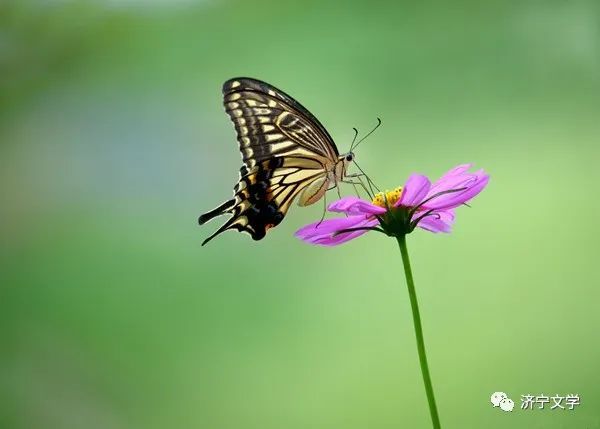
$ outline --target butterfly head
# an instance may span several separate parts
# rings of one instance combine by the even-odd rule
[[[344,175],[348,168],[349,164],[351,164],[354,160],[354,153],[351,151],[348,152],[340,155],[339,156],[337,165],[342,166],[343,166]]]

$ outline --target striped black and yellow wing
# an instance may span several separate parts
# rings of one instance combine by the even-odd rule
[[[316,180],[322,180],[334,167],[339,155],[333,140],[321,123],[303,106],[287,94],[264,82],[249,78],[234,78],[224,83],[223,90],[225,108],[235,127],[243,162],[239,181],[234,189],[234,197],[213,210],[200,216],[199,221],[201,225],[221,214],[233,215],[218,230],[204,241],[203,245],[222,232],[231,229],[249,233],[255,241],[262,239],[269,228],[276,226],[282,221],[290,205],[299,193]]]

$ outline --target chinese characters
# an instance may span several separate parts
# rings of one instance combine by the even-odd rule
[[[564,396],[557,394],[553,396],[548,396],[543,394],[537,395],[525,394],[527,395],[521,395],[521,410],[531,410],[538,409],[542,410],[548,408],[552,410],[560,409],[565,410],[573,410],[576,406],[580,405],[580,398],[579,394],[568,394]]]

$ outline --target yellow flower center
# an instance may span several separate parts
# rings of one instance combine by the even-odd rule
[[[394,206],[394,205],[400,198],[402,194],[402,187],[398,187],[391,191],[386,190],[385,192],[380,192],[375,195],[372,201],[374,205],[384,208],[388,209]]]

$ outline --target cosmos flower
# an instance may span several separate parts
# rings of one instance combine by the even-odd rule
[[[324,220],[307,225],[297,231],[295,235],[302,240],[312,244],[331,246],[342,244],[371,230],[382,232],[389,236],[399,237],[410,233],[417,227],[435,233],[449,233],[455,219],[455,209],[468,202],[482,191],[488,183],[490,177],[482,169],[473,173],[469,172],[472,164],[464,164],[453,168],[432,184],[426,176],[419,174],[412,174],[403,186],[390,191],[377,193],[371,202],[353,196],[343,198],[329,205],[328,210],[332,212],[345,213],[345,217]]]
[[[417,227],[435,233],[449,233],[455,220],[455,209],[471,200],[487,186],[490,177],[482,170],[470,173],[471,164],[464,164],[453,168],[432,184],[427,177],[419,174],[412,174],[403,186],[390,191],[382,192],[374,195],[371,202],[355,197],[343,198],[329,205],[328,210],[332,212],[344,213],[345,217],[324,220],[307,225],[296,232],[298,238],[312,244],[327,246],[334,246],[351,240],[369,231],[378,231],[396,239],[400,250],[412,312],[418,355],[433,427],[435,429],[441,428],[425,349],[425,345],[416,291],[405,237]]]

